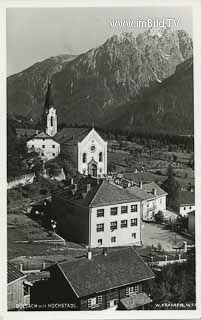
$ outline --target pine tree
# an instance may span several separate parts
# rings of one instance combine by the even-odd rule
[[[177,212],[179,212],[180,203],[179,202],[179,196],[180,188],[179,184],[176,179],[175,179],[173,170],[171,166],[172,165],[169,165],[168,170],[168,175],[167,179],[163,182],[162,187],[162,189],[168,193],[167,200],[167,206],[171,208]]]

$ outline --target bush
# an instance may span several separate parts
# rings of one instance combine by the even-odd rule
[[[162,211],[158,211],[158,213],[156,213],[154,217],[157,224],[158,222],[159,224],[164,222],[164,215]]]

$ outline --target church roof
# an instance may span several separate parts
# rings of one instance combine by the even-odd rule
[[[84,139],[92,129],[90,128],[64,128],[58,132],[55,136],[55,140],[61,144],[69,144],[73,145],[76,144]],[[98,134],[100,135],[99,132]]]

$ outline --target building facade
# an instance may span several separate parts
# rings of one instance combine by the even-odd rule
[[[26,282],[26,275],[25,275],[13,265],[9,262],[7,265],[7,278],[8,282],[7,287],[7,306],[8,310],[16,310],[20,308],[24,308],[22,307],[30,303],[30,284]]]
[[[28,152],[37,152],[42,160],[47,161],[53,159],[59,155],[60,151],[60,144],[56,141],[50,136],[43,132],[42,132],[35,136],[31,139],[27,141],[27,146]]]
[[[187,217],[190,212],[195,211],[195,196],[194,192],[186,191],[181,191],[180,194],[180,209],[179,214],[184,217]]]
[[[88,253],[88,257],[86,256],[69,261],[65,261],[49,267],[50,277],[48,281],[43,285],[33,288],[33,296],[32,303],[47,303],[45,304],[58,303],[63,308],[67,310],[83,310],[83,311],[111,309],[112,310],[124,310],[143,309],[147,307],[152,301],[148,294],[148,283],[154,279],[154,274],[139,256],[133,248],[126,248],[109,252],[109,250],[99,254]]]
[[[97,247],[109,247],[129,245],[141,245],[141,212],[140,199],[127,191],[113,185],[106,181],[92,179],[95,184],[85,183],[71,186],[71,188],[53,195],[52,201],[55,214],[54,218],[57,222],[58,230],[63,237],[82,243],[92,248]]]

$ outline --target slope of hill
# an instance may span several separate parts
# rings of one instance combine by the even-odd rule
[[[103,125],[109,117],[114,120],[118,116],[117,111],[121,106],[142,94],[143,90],[154,83],[160,83],[175,72],[176,66],[192,56],[192,41],[186,32],[181,30],[173,32],[168,29],[163,29],[156,33],[150,30],[136,36],[130,33],[115,35],[98,48],[89,51],[77,57],[71,61],[57,64],[53,61],[53,71],[48,73],[50,77],[52,74],[52,89],[59,122],[64,122],[68,125],[76,122],[79,124],[89,124],[93,121],[99,125]],[[25,115],[30,118],[39,119],[42,112],[44,101],[44,93],[47,77],[47,72],[46,63],[41,62],[18,74],[8,78],[8,112]],[[141,113],[142,109],[137,111]]]
[[[189,57],[189,59],[177,66],[175,73],[166,79],[156,85],[144,90],[138,99],[122,106],[118,109],[117,116],[113,117],[113,119],[111,114],[106,124],[109,127],[119,128],[119,124],[121,123],[121,128],[128,130],[139,130],[142,128],[147,131],[156,133],[157,131],[178,134],[192,134],[194,131],[194,115],[193,92],[193,59]]]

